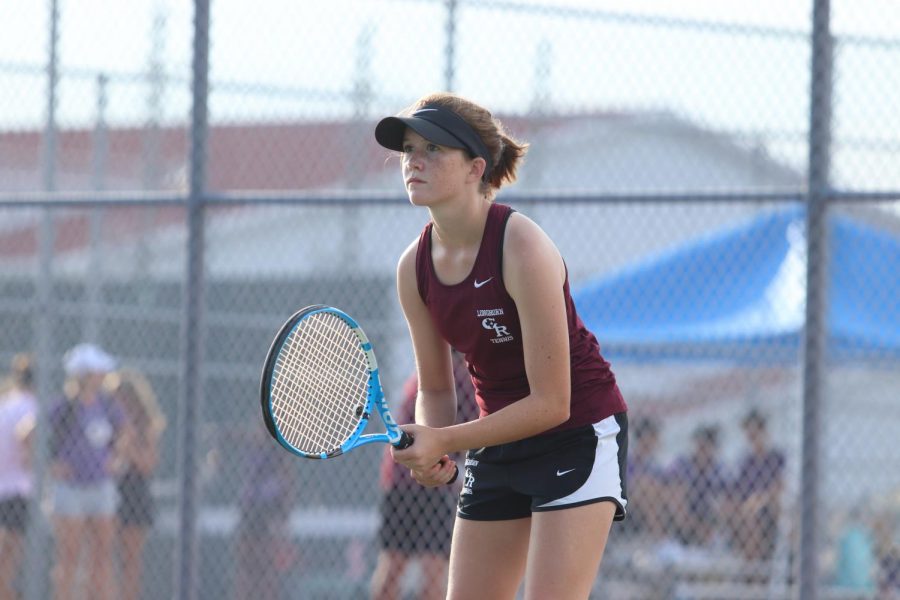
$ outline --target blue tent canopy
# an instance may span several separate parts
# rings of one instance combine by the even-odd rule
[[[804,321],[805,299],[805,221],[802,209],[775,211],[741,225],[685,245],[574,289],[573,293],[581,318],[600,340],[605,354],[621,359],[704,359],[780,363],[799,360]],[[842,360],[872,356],[900,356],[900,240],[847,217],[831,215],[829,222],[827,357]]]

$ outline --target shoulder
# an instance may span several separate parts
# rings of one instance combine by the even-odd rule
[[[506,225],[505,238],[507,244],[530,244],[536,242],[550,242],[550,238],[542,228],[529,217],[519,212],[515,211],[510,214]]]
[[[402,253],[398,261],[396,274],[397,282],[397,289],[402,301],[405,298],[418,294],[417,281],[417,241],[413,241]]]
[[[527,264],[529,261],[545,257],[555,258],[559,256],[557,248],[547,233],[536,223],[528,217],[517,212],[513,212],[510,217],[506,227],[504,238],[504,256],[516,258],[518,262]]]
[[[399,275],[410,271],[414,272],[415,268],[418,246],[419,242],[419,238],[416,238],[404,249],[399,258],[397,268]]]
[[[413,242],[403,252],[398,262],[396,277],[396,287],[401,306],[408,320],[415,310],[421,312],[424,308],[424,302],[422,298],[422,285],[428,285],[419,281],[417,254],[417,243]]]
[[[37,408],[37,402],[35,397],[31,392],[15,389],[13,389],[3,394],[0,394],[0,413],[9,413],[14,415],[18,415],[24,413],[34,412]]]
[[[35,415],[38,411],[38,405],[36,397],[31,392],[20,392],[17,401],[15,405],[16,409],[16,414],[20,417],[25,417]]]
[[[562,285],[565,278],[565,270],[561,255],[553,242],[540,226],[526,216],[517,212],[512,214],[507,225],[503,243],[503,269],[508,291],[515,297],[514,291],[532,290],[536,288],[543,289],[551,285],[554,290],[557,284]]]

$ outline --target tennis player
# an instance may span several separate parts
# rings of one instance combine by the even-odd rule
[[[430,222],[402,254],[398,266],[398,293],[411,335],[419,381],[415,423],[402,426],[416,441],[407,450],[393,450],[394,459],[408,468],[419,483],[430,487],[447,483],[456,467],[449,454],[467,450],[451,548],[448,599],[514,598],[524,578],[525,599],[588,598],[598,571],[612,522],[625,517],[626,497],[624,470],[627,447],[626,405],[594,335],[584,328],[571,298],[566,266],[554,243],[534,221],[493,199],[504,183],[513,182],[528,145],[514,141],[488,110],[458,96],[442,93],[425,96],[398,116],[385,118],[376,125],[375,137],[382,146],[401,153],[402,174],[411,203],[429,210]],[[451,362],[451,346],[465,355],[480,411],[479,420],[454,425],[456,404]]]

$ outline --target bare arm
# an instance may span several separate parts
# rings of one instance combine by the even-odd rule
[[[14,434],[23,451],[25,459],[27,465],[31,465],[33,461],[34,455],[33,440],[35,435],[36,417],[34,413],[29,413],[18,421],[14,429]]]
[[[150,475],[157,467],[159,460],[159,454],[158,445],[159,435],[157,432],[151,431],[142,436],[143,442],[139,444],[132,458],[132,463],[143,475]]]
[[[456,396],[449,345],[442,338],[436,329],[417,289],[415,266],[416,243],[412,243],[404,253],[398,265],[397,277],[398,293],[409,328],[415,354],[419,389],[416,402],[416,421],[425,425],[404,425],[403,429],[413,436],[415,443],[404,451],[391,450],[394,459],[411,469],[412,476],[423,485],[430,486],[442,485],[449,481],[457,470],[456,464],[449,456],[433,443],[433,437],[424,432],[436,431],[455,422],[456,412]]]
[[[415,266],[416,243],[413,243],[404,253],[399,263],[397,276],[398,294],[408,325],[415,354],[419,389],[416,404],[416,423],[432,427],[443,427],[451,425],[455,422],[457,405],[452,365],[449,345],[442,338],[432,322],[431,317],[419,294],[416,281]]]
[[[141,435],[133,425],[129,423],[123,426],[122,431],[116,442],[112,468],[113,472],[122,473],[130,465],[144,475],[150,475],[156,468],[159,458],[158,444],[159,434],[154,431],[148,431]]]

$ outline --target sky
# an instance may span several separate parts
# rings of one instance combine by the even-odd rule
[[[808,42],[812,0],[628,0],[458,1],[453,89],[501,112],[524,112],[538,108],[563,112],[672,112],[700,126],[742,137],[763,139],[773,156],[802,161],[808,117]],[[291,119],[337,119],[394,113],[425,93],[445,88],[446,10],[443,0],[212,0],[210,120],[221,123]],[[60,81],[57,114],[61,126],[90,127],[98,119],[98,73],[109,76],[103,118],[112,124],[139,125],[152,118],[182,124],[189,113],[193,3],[189,0],[58,0]],[[832,0],[832,32],[850,41],[839,45],[836,63],[835,132],[848,169],[884,183],[900,167],[892,157],[900,152],[900,4],[897,0]],[[46,78],[50,0],[10,0],[0,5],[0,129],[41,128],[47,115]],[[153,62],[167,80],[155,111],[146,82]]]

